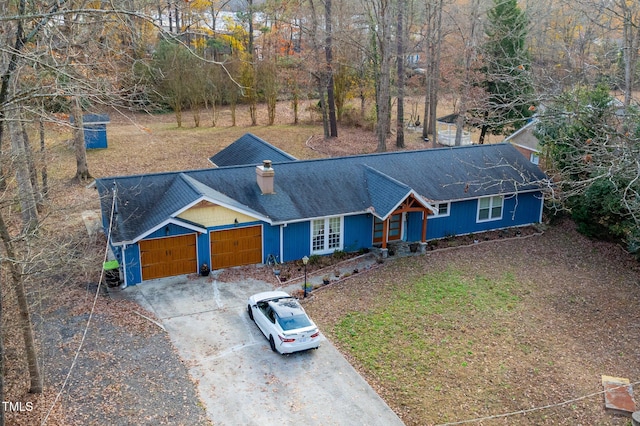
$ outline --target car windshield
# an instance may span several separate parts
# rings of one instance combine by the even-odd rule
[[[287,331],[307,327],[312,325],[308,317],[304,313],[299,315],[290,316],[284,317],[278,317],[278,322],[283,330]]]

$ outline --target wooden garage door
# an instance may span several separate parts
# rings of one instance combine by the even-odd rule
[[[262,241],[261,226],[248,227],[219,231],[213,231],[210,233],[211,249],[211,268],[216,269],[251,264],[262,263]]]
[[[180,236],[145,240],[140,241],[140,245],[142,272],[142,279],[147,280],[171,276],[193,273],[197,272],[196,235],[194,234]]]

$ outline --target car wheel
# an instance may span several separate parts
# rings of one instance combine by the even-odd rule
[[[270,335],[269,338],[269,343],[272,351],[277,352],[275,344],[275,342],[272,335]]]
[[[254,320],[254,318],[251,306],[249,305],[247,305],[247,311],[249,316],[251,320]]]

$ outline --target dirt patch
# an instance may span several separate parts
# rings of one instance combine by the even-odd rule
[[[469,277],[512,274],[519,285],[517,290],[518,302],[514,310],[477,315],[463,314],[444,331],[435,324],[443,318],[432,317],[434,327],[424,330],[436,345],[465,346],[469,348],[462,358],[454,357],[428,361],[430,348],[424,348],[425,362],[403,364],[400,351],[393,378],[379,375],[377,371],[364,368],[351,353],[348,344],[340,344],[340,348],[407,425],[437,424],[497,415],[550,405],[554,407],[492,420],[486,419],[480,424],[603,424],[626,425],[629,420],[605,412],[600,376],[604,374],[629,378],[632,382],[640,380],[640,351],[636,340],[640,327],[640,303],[639,264],[617,246],[589,240],[577,233],[569,221],[531,238],[519,238],[431,252],[424,256],[411,257],[389,262],[371,274],[361,274],[317,293],[305,308],[332,341],[337,342],[334,333],[335,325],[349,313],[383,309],[387,298],[400,288],[409,291],[413,282],[422,274],[453,269]],[[640,401],[640,385],[635,385],[635,400]],[[553,405],[588,395],[593,396],[560,405]]]

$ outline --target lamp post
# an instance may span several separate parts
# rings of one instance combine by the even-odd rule
[[[302,260],[304,267],[304,298],[308,297],[307,296],[307,266],[309,259],[306,255],[302,259]]]

